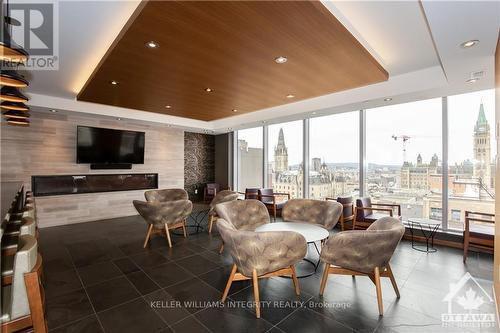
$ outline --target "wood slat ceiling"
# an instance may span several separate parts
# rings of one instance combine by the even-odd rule
[[[151,1],[142,4],[131,18],[90,78],[78,96],[79,100],[209,121],[349,89],[355,88],[387,80],[389,75],[382,67],[326,8],[317,1]],[[279,56],[286,56],[289,60],[284,64],[276,64],[274,59]],[[159,42],[160,48],[152,49],[145,47],[148,41]],[[111,80],[119,81],[119,85],[110,85]],[[204,92],[207,87],[214,89],[211,93]],[[294,99],[286,98],[288,94],[296,95]]]

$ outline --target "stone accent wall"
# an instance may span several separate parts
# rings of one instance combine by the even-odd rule
[[[191,200],[196,201],[203,199],[203,193],[206,183],[214,182],[215,178],[215,137],[212,135],[208,135],[197,133],[185,132],[184,137],[184,184],[185,188],[188,193]]]

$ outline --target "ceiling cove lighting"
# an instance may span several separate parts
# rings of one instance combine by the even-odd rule
[[[477,45],[479,42],[479,40],[469,40],[465,42],[464,41],[461,45],[460,43],[460,46],[465,49],[470,48]]]
[[[8,111],[3,113],[4,117],[8,119],[26,119],[30,117],[30,114],[26,112],[17,111],[11,110]]]
[[[16,102],[6,102],[8,101],[0,103],[0,107],[3,109],[21,111],[27,111],[30,109],[25,104]]]
[[[23,103],[27,102],[28,98],[17,89],[18,88],[5,86],[0,89],[0,101],[18,102]]]
[[[287,57],[281,56],[279,56],[275,58],[274,61],[278,64],[283,64],[287,62]]]
[[[25,126],[29,126],[30,123],[28,119],[7,119],[7,123],[10,125]]]
[[[5,86],[19,88],[27,87],[29,84],[27,80],[24,77],[13,70],[2,70],[1,74],[0,75],[0,85]]]
[[[154,49],[159,47],[159,44],[157,42],[153,41],[150,41],[146,43],[146,46],[149,48]]]

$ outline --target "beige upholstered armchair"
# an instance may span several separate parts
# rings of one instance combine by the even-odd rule
[[[161,234],[164,232],[166,235],[169,247],[173,247],[172,246],[169,230],[173,229],[182,228],[185,237],[187,236],[186,231],[185,224],[187,217],[191,214],[192,208],[192,202],[186,199],[187,200],[180,200],[160,202],[159,201],[147,202],[136,200],[133,201],[134,206],[139,213],[144,219],[149,226],[144,244],[146,248],[151,235],[155,233]]]
[[[270,217],[266,206],[258,200],[252,199],[246,200],[239,200],[221,203],[216,205],[215,209],[218,217],[231,223],[237,230],[243,230],[254,231],[257,227],[270,222]],[[219,252],[222,253],[224,248],[224,239]]]
[[[339,220],[343,208],[341,204],[333,201],[329,201],[306,199],[292,199],[287,201],[283,208],[282,213],[283,221],[290,222],[305,222],[319,225],[328,230],[333,229]]]
[[[181,200],[188,200],[188,193],[183,189],[162,189],[160,190],[150,190],[145,192],[145,197],[148,202],[156,201],[161,202]]]
[[[405,231],[405,228],[399,219],[387,216],[379,219],[374,222],[365,230],[356,230],[340,232],[330,237],[326,242],[322,249],[320,257],[321,261],[325,263],[325,268],[320,287],[320,295],[324,295],[323,294],[329,274],[353,275],[361,275],[368,276],[374,283],[376,287],[378,306],[380,315],[383,315],[383,307],[381,290],[380,277],[389,277],[398,298],[400,297],[397,285],[391,269],[389,263],[392,256]]]
[[[239,200],[221,203],[216,205],[215,209],[219,217],[231,223],[237,230],[248,230],[253,231],[259,226],[270,222],[270,217],[266,207],[262,202],[252,199],[247,200]]]
[[[238,199],[239,194],[236,192],[228,190],[224,190],[219,192],[218,192],[212,200],[210,204],[210,209],[208,215],[208,233],[210,234],[212,230],[213,225],[217,220],[218,216],[216,211],[215,208],[216,205],[225,202],[234,201]]]
[[[229,222],[219,218],[218,225],[218,230],[232,257],[234,262],[222,299],[223,303],[226,299],[233,281],[247,280],[252,279],[256,306],[256,317],[260,319],[260,302],[258,280],[260,278],[266,278],[274,276],[292,276],[296,294],[300,295],[300,289],[294,265],[304,257],[306,253],[307,247],[305,238],[298,233],[289,231],[277,232],[258,232],[243,230],[238,230]]]

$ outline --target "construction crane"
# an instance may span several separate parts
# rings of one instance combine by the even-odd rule
[[[407,157],[406,146],[411,137],[407,135],[392,135],[392,137],[395,141],[400,140],[402,140],[403,146],[403,162],[407,162]]]

